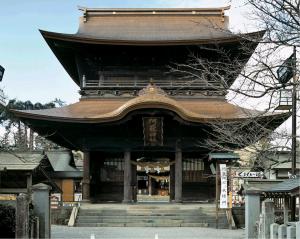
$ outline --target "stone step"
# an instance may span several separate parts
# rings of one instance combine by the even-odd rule
[[[116,218],[114,217],[123,218],[141,218],[139,219],[146,218],[185,218],[215,218],[215,215],[205,215],[201,214],[197,215],[179,215],[181,214],[175,215],[176,214],[172,215],[90,215],[80,214],[79,213],[78,218]],[[220,217],[224,216],[221,213]]]
[[[174,216],[175,217],[195,217],[199,216],[208,217],[215,217],[215,214],[194,214],[183,214],[179,213],[169,214],[130,214],[92,214],[81,213],[78,215],[82,216],[91,217],[145,217],[170,217]]]
[[[215,225],[211,225],[208,223],[181,223],[177,222],[167,223],[149,223],[135,222],[132,222],[128,223],[76,223],[76,226],[79,227],[211,227]],[[220,224],[219,227],[220,228],[226,228],[225,225]]]
[[[116,221],[114,220],[123,221],[133,221],[152,220],[152,221],[159,220],[176,220],[189,221],[187,222],[194,221],[215,221],[215,218],[211,217],[91,217],[85,217],[79,216],[77,219],[77,221],[84,221],[88,222],[88,221],[92,222],[103,221]],[[226,218],[221,217],[218,219],[223,220]]]
[[[201,214],[206,215],[215,215],[215,212],[206,212],[194,211],[190,212],[180,211],[164,212],[158,211],[152,212],[154,211],[144,212],[133,211],[121,212],[112,211],[94,212],[89,212],[80,210],[80,213],[83,215],[92,215],[90,216],[97,215],[197,215]]]
[[[147,222],[152,221],[150,222],[163,221],[173,221],[192,222],[215,222],[215,219],[213,218],[196,218],[198,219],[190,218],[141,218],[143,219],[137,218],[95,218],[89,219],[79,218],[78,217],[77,222],[89,222],[93,223],[100,222],[136,222],[140,221]],[[221,220],[222,220],[222,218],[218,219]]]
[[[75,226],[82,227],[135,227],[215,227],[215,207],[196,207],[192,208],[176,206],[164,208],[155,206],[138,206],[129,206],[122,208],[106,208],[94,209],[80,208],[76,221]],[[219,228],[229,228],[224,210],[223,212],[219,212]]]

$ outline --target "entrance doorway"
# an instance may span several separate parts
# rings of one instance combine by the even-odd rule
[[[141,157],[143,158],[138,158],[136,162],[137,166],[136,170],[137,174],[137,202],[169,202],[170,198],[170,162],[169,158],[151,158]]]

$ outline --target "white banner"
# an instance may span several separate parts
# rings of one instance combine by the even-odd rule
[[[220,164],[220,170],[221,184],[220,201],[220,208],[227,208],[228,197],[227,196],[227,171],[226,164]]]

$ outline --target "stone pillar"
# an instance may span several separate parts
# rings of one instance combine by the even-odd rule
[[[263,218],[262,233],[263,238],[269,238],[270,236],[270,226],[275,222],[275,218],[274,203],[269,199],[267,199],[262,202],[262,214]]]
[[[279,225],[276,223],[274,223],[270,225],[270,239],[278,239],[278,229]]]
[[[83,155],[83,172],[82,189],[82,198],[84,202],[89,202],[90,200],[90,152],[84,152]]]
[[[175,157],[175,202],[177,203],[181,203],[182,201],[182,153],[181,149],[177,144],[176,148]]]
[[[293,226],[288,226],[287,229],[287,239],[296,239],[296,228],[293,224]]]
[[[17,197],[16,204],[16,228],[15,237],[18,238],[29,238],[29,209],[28,198],[27,194],[22,193]]]
[[[257,234],[256,222],[259,220],[260,210],[260,193],[259,191],[251,190],[247,190],[245,193],[245,228],[246,238],[249,239],[256,238]]]
[[[295,223],[296,227],[296,238],[300,238],[300,221],[299,221]]]
[[[123,203],[131,203],[132,201],[132,172],[131,159],[131,155],[129,150],[126,150],[124,153],[124,196]]]
[[[169,197],[170,202],[174,201],[175,197],[175,166],[176,165],[172,164],[170,166],[170,173],[169,188]]]
[[[278,229],[278,238],[282,239],[286,238],[287,234],[287,226],[284,224],[283,224],[279,226]]]
[[[39,238],[50,238],[51,227],[50,212],[50,198],[49,194],[51,187],[45,184],[41,183],[32,186],[32,197],[34,214],[39,218]]]

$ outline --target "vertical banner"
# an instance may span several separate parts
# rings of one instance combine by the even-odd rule
[[[220,164],[220,171],[221,183],[220,200],[220,208],[227,208],[228,197],[227,196],[227,171],[226,164]]]
[[[161,117],[144,117],[143,120],[144,141],[144,145],[147,146],[162,146],[163,144],[163,118]]]

